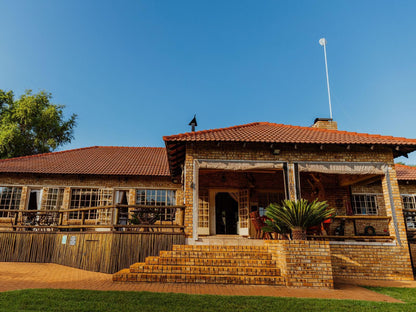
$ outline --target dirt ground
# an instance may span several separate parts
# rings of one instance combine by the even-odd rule
[[[336,289],[332,290],[290,288],[273,286],[194,284],[152,283],[113,283],[111,274],[91,272],[55,264],[32,263],[0,262],[0,291],[7,291],[23,289],[44,288],[78,289],[124,291],[141,291],[198,294],[254,296],[265,296],[311,298],[365,300],[372,301],[401,302],[391,297],[373,292],[359,285],[406,287],[416,287],[416,282],[358,281],[353,284],[349,281],[341,280],[336,280]]]

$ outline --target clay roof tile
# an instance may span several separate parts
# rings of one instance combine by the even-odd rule
[[[395,167],[398,181],[399,180],[416,180],[416,167],[403,165],[399,164],[395,164]]]
[[[169,176],[169,167],[165,148],[145,147],[134,147],[94,146],[90,147],[49,153],[0,160],[0,172],[5,173],[73,174],[100,175],[159,176]]]

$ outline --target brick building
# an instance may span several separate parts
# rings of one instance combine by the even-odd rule
[[[248,238],[255,236],[249,213],[257,210],[261,216],[268,204],[285,198],[296,199],[300,198],[325,200],[338,211],[325,236],[311,235],[309,242],[281,241],[268,242],[267,249],[274,261],[278,262],[287,286],[331,287],[334,278],[413,279],[408,240],[416,226],[416,169],[394,164],[394,158],[416,150],[416,140],[403,138],[339,131],[335,122],[327,119],[317,119],[312,127],[300,127],[261,122],[227,128],[192,132],[164,137],[166,148],[115,147],[94,147],[4,160],[0,160],[0,228],[4,232],[34,232],[56,234],[93,232],[98,233],[112,232],[145,233],[182,234],[188,245],[208,244],[223,234],[226,238],[242,237],[234,244],[253,245]],[[306,256],[313,260],[303,267],[311,276],[302,278],[292,260],[301,261]],[[118,275],[117,280],[138,279],[125,272]],[[247,283],[267,283],[263,278]],[[322,250],[321,255],[314,255],[314,250]]]

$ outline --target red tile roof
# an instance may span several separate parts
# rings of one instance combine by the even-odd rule
[[[372,144],[395,145],[412,145],[416,148],[416,139],[410,139],[398,137],[386,136],[352,132],[306,127],[295,126],[265,122],[257,122],[248,124],[224,128],[191,132],[163,137],[165,142],[180,141],[184,142],[195,141],[252,142],[277,143],[336,144]]]
[[[395,164],[395,167],[398,181],[399,180],[416,180],[416,167],[408,166],[399,164]]]
[[[109,147],[96,146],[90,147],[50,153],[0,160],[0,172],[7,173],[29,173],[52,174],[74,174],[97,175],[117,175],[140,176],[170,176],[169,167],[165,148],[145,147]]]

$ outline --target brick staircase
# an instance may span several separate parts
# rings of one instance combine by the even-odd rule
[[[280,270],[277,266],[266,246],[232,246],[210,245],[174,245],[172,251],[161,251],[159,257],[147,257],[144,263],[135,263],[128,269],[121,270],[113,275],[113,281],[122,282],[160,282],[183,283],[240,284],[263,285],[285,285],[284,279],[280,274]]]

